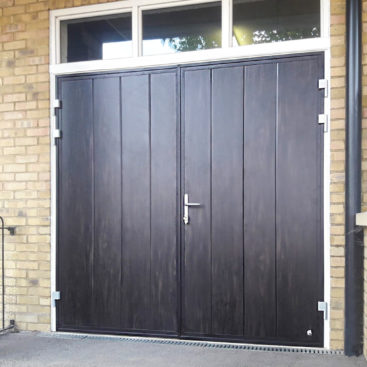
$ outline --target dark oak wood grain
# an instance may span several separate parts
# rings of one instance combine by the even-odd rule
[[[122,282],[121,309],[122,329],[149,329],[150,317],[150,278],[151,274],[150,257],[150,119],[149,84],[149,75],[129,75],[121,78],[122,139]]]
[[[217,335],[229,335],[234,336],[243,335],[243,299],[244,295],[243,282],[243,155],[243,67],[216,68],[212,72],[212,144],[211,148],[212,154],[211,167],[212,193],[211,231],[212,243],[211,267],[212,275],[212,334]]]
[[[278,336],[291,340],[323,342],[322,313],[316,312],[320,294],[320,273],[319,249],[322,245],[320,234],[322,195],[322,166],[320,150],[320,142],[323,128],[317,124],[320,102],[320,92],[317,87],[318,76],[320,76],[320,69],[317,58],[310,60],[299,60],[279,64],[279,105],[277,135],[277,187],[276,196],[277,210],[276,214],[277,222],[277,320]],[[309,329],[314,333],[311,337],[305,335]]]
[[[323,132],[316,120],[323,107],[323,96],[317,84],[323,73],[322,54],[210,65],[201,65],[90,76],[69,76],[58,79],[58,93],[63,105],[57,114],[63,138],[58,141],[57,289],[61,291],[61,299],[57,305],[57,329],[65,331],[82,331],[160,335],[238,341],[315,346],[323,346],[323,314],[317,311],[317,302],[323,300]],[[189,194],[189,201],[201,203],[199,207],[189,207],[189,224],[182,223],[183,193]],[[312,330],[312,336],[307,336],[307,330]]]
[[[245,335],[258,338],[276,337],[276,329],[275,248],[275,151],[276,136],[277,65],[273,64],[253,65],[245,67],[244,150],[244,247],[245,257],[244,268],[245,276],[244,280],[245,302]]]
[[[211,124],[211,74],[209,70],[199,70],[184,72],[183,111],[184,137],[184,192],[188,193],[190,202],[199,202],[202,206],[189,209],[190,223],[184,227],[183,292],[183,333],[207,334],[211,333],[211,218],[211,197],[210,193],[211,187],[210,163],[211,159],[211,140],[210,136]]]
[[[92,324],[90,301],[92,296],[93,247],[93,133],[92,84],[91,80],[68,80],[63,82],[61,96],[63,103],[61,126],[63,133],[63,139],[58,151],[59,160],[58,203],[58,286],[62,293],[62,299],[59,304],[58,326],[71,326],[78,327]]]
[[[93,81],[94,137],[94,242],[93,283],[93,298],[92,303],[94,316],[97,320],[98,328],[120,328],[121,274],[121,137],[120,114],[120,85],[118,76],[113,78],[98,78]]]
[[[177,179],[177,148],[176,139],[178,126],[177,121],[177,109],[176,72],[171,73],[151,74],[151,260],[151,304],[152,330],[178,332],[177,310],[178,306],[177,269],[177,260],[178,250],[177,241],[178,219],[177,214],[178,204],[177,190],[178,186]]]

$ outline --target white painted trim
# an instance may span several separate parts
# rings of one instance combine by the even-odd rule
[[[324,322],[324,349],[330,349],[331,321],[330,323],[331,307],[331,249],[330,251],[331,245],[330,230],[331,226],[330,213],[330,179],[331,175],[330,171],[331,163],[331,152],[330,148],[331,136],[331,57],[330,43],[324,53],[324,78],[328,80],[328,87],[327,96],[324,100],[324,113],[329,116],[329,127],[328,132],[324,133],[324,301],[327,302],[328,308],[327,312],[328,318]],[[321,36],[325,39],[330,40],[330,0],[320,0],[320,8]]]
[[[132,10],[132,35],[133,53],[133,57],[135,58],[140,56],[141,55],[141,51],[140,47],[141,43],[141,36],[142,32],[141,25],[141,14],[138,7],[134,6]]]
[[[244,46],[232,48],[232,29],[227,30],[226,40],[222,40],[223,48],[167,55],[151,56],[141,56],[142,23],[141,10],[143,6],[158,4],[162,6],[176,6],[188,4],[186,0],[126,0],[116,2],[56,10],[50,12],[50,91],[51,101],[55,99],[56,93],[56,76],[62,75],[130,69],[218,61],[232,60],[270,56],[276,56],[314,52],[324,52],[325,58],[325,78],[330,80],[331,57],[330,48],[330,0],[320,0],[321,11],[320,15],[321,31],[321,38],[309,39],[266,44]],[[66,19],[116,13],[122,10],[131,9],[133,26],[133,58],[91,61],[75,63],[60,64],[59,46],[60,36],[59,32],[61,19]],[[328,304],[330,312],[330,291],[331,287],[330,268],[330,132],[324,133],[324,299]],[[51,141],[51,292],[56,291],[56,177],[56,169],[57,165],[55,145]],[[225,15],[226,19],[225,23],[232,28],[232,0],[222,0],[222,16],[222,23]],[[324,349],[330,349],[330,318],[324,321]],[[51,306],[51,331],[56,331],[56,308]],[[330,83],[328,83],[329,91],[328,95],[325,99],[325,113],[330,114]],[[55,126],[56,120],[51,107],[51,130]],[[193,3],[200,3],[200,0],[189,0]],[[222,38],[225,32],[222,28]]]
[[[51,177],[51,292],[50,299],[52,299],[53,292],[57,291],[56,286],[56,246],[57,240],[56,236],[57,220],[57,212],[56,208],[57,202],[57,162],[56,147],[54,143],[53,135],[53,131],[56,126],[56,117],[54,114],[53,102],[56,98],[56,76],[51,74],[50,79],[50,132],[51,140],[50,145]],[[56,308],[53,302],[51,302],[51,331],[56,331]]]
[[[231,47],[232,45],[232,0],[222,0],[222,10],[221,14],[222,20],[221,18],[222,30],[222,43],[221,47],[225,49]]]
[[[320,0],[320,34],[322,38],[330,39],[330,0]]]
[[[166,9],[172,7],[188,6],[189,5],[204,4],[214,2],[220,2],[223,0],[178,0],[174,1],[160,2],[150,1],[145,4],[143,4],[139,5],[139,7],[142,11],[158,9]]]
[[[59,64],[50,65],[50,73],[57,75],[73,74],[80,73],[108,71],[150,67],[155,67],[171,65],[177,65],[208,62],[215,61],[244,59],[249,58],[271,56],[294,54],[313,52],[323,52],[329,48],[329,40],[321,39],[306,39],[304,40],[288,41],[284,42],[252,45],[223,49],[222,48],[207,50],[170,54],[118,59],[89,61],[73,63]]]
[[[120,9],[133,8],[134,5],[139,7],[146,6],[153,6],[157,5],[158,7],[177,6],[185,5],[189,2],[195,3],[197,4],[214,1],[222,1],[220,0],[125,0],[121,1],[116,1],[108,3],[102,3],[98,4],[67,8],[52,10],[50,12],[50,16],[60,18],[67,19],[71,16],[75,16],[78,18],[83,18],[91,16],[97,16],[100,14],[111,14],[118,12]]]
[[[74,14],[56,17],[56,18],[59,22],[67,20],[80,19],[84,19],[93,17],[99,17],[113,15],[123,14],[131,12],[134,7],[135,6],[129,7],[131,6],[127,7],[126,7],[113,10],[100,11],[92,12],[84,14]]]
[[[324,301],[327,302],[328,308],[327,312],[328,318],[324,322],[324,349],[330,349],[330,334],[331,330],[330,323],[331,284],[330,259],[330,248],[331,244],[330,239],[330,228],[331,224],[330,217],[330,166],[331,154],[330,147],[331,133],[330,135],[331,126],[329,126],[328,132],[324,133]],[[331,54],[330,49],[326,49],[324,55],[324,67],[325,71],[324,78],[330,81],[331,73]],[[328,84],[328,93],[324,100],[324,110],[326,115],[330,116],[330,107],[331,103],[330,82]]]
[[[138,36],[137,40],[138,44],[137,43],[138,55],[136,56],[141,57],[143,54],[143,21],[142,8],[140,7],[136,7],[137,11],[137,15],[138,25],[137,30]]]

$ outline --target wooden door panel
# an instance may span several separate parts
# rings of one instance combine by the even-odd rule
[[[123,329],[149,329],[150,321],[150,275],[151,271],[150,258],[150,138],[149,75],[129,75],[121,78],[122,139],[122,250],[123,254],[122,261],[122,296],[121,313]]]
[[[62,295],[59,310],[59,330],[88,330],[120,332],[124,331],[178,334],[178,285],[177,281],[178,227],[178,189],[177,134],[178,129],[176,72],[164,73],[131,73],[113,76],[103,76],[71,78],[61,82],[60,90],[63,103],[61,119],[62,138],[59,143],[59,232],[58,282]]]
[[[92,311],[96,327],[103,329],[120,329],[121,275],[121,137],[119,92],[120,88],[119,77],[112,78],[98,78],[93,81],[93,130],[94,134],[93,147],[94,165],[93,169],[94,183],[94,210],[93,214],[94,232],[93,263],[93,288]]]
[[[177,132],[178,128],[177,121],[177,87],[176,72],[171,73],[159,73],[151,75],[151,190],[151,275],[151,316],[152,320],[151,329],[177,333],[178,327],[177,313],[178,307],[177,257],[178,251],[177,235],[179,228],[177,224],[178,219],[177,172]]]
[[[84,327],[92,324],[90,301],[92,297],[92,275],[93,265],[92,261],[93,233],[92,203],[93,191],[93,127],[91,123],[93,114],[92,103],[92,80],[64,80],[61,86],[61,97],[63,101],[63,106],[60,127],[63,132],[62,144],[58,143],[58,165],[59,169],[58,182],[58,246],[57,250],[58,260],[58,276],[57,280],[58,288],[62,293],[62,299],[59,303],[58,314],[58,327]]]
[[[277,234],[276,238],[277,254],[277,320],[278,336],[292,340],[323,343],[322,313],[317,311],[317,302],[323,300],[322,289],[322,178],[322,159],[321,161],[323,127],[317,124],[322,95],[317,86],[318,79],[322,77],[322,69],[317,58],[287,62],[279,64],[279,102],[277,142],[276,199],[277,206],[276,213]],[[306,336],[307,330],[312,330],[313,336]]]
[[[212,186],[211,191],[212,201],[211,224],[212,239],[211,258],[212,316],[212,335],[229,335],[234,336],[243,335],[243,202],[243,72],[243,67],[232,67],[220,68],[212,70],[212,128],[211,135],[212,145],[211,174]]]
[[[247,337],[257,338],[276,337],[276,329],[275,252],[275,148],[276,139],[277,63],[254,65],[245,67],[245,97],[244,120],[244,246],[245,256],[244,260],[245,284],[245,333]]]
[[[211,250],[210,225],[210,218],[211,202],[210,187],[211,183],[210,170],[211,151],[210,146],[211,113],[210,109],[211,103],[211,96],[210,85],[211,75],[209,70],[186,71],[183,75],[184,93],[182,97],[183,105],[183,113],[182,120],[184,124],[184,149],[183,153],[184,159],[183,165],[184,169],[184,186],[183,191],[189,194],[189,201],[194,202],[200,202],[201,207],[189,209],[189,225],[184,226],[184,235],[185,241],[183,251],[183,300],[182,311],[183,323],[182,328],[184,333],[203,334],[210,334],[211,330],[211,265],[210,254]]]
[[[184,279],[183,302],[185,335],[205,335],[229,339],[322,346],[323,314],[317,311],[317,302],[323,299],[322,183],[322,129],[317,122],[317,115],[321,112],[322,96],[317,84],[322,75],[322,56],[306,56],[257,63],[194,67],[188,67],[183,72],[182,101],[183,111],[184,191],[189,194],[190,201],[202,202],[201,208],[190,208],[190,221],[184,228],[184,254],[183,269]],[[306,336],[307,330],[312,330],[313,336]]]

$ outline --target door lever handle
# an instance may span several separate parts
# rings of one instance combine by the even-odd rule
[[[198,203],[190,203],[189,200],[188,194],[184,194],[184,211],[183,220],[184,224],[188,224],[189,222],[189,207],[194,206],[198,207],[199,206],[202,204]]]
[[[198,203],[186,203],[185,205],[190,207],[191,206],[199,206],[202,204]]]

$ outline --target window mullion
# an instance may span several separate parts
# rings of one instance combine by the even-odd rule
[[[231,47],[232,45],[232,4],[233,4],[232,0],[222,0],[222,47],[224,48]]]
[[[141,20],[141,14],[140,10],[138,6],[133,6],[132,11],[132,33],[133,53],[133,57],[137,57],[141,55],[141,31],[142,27]]]

